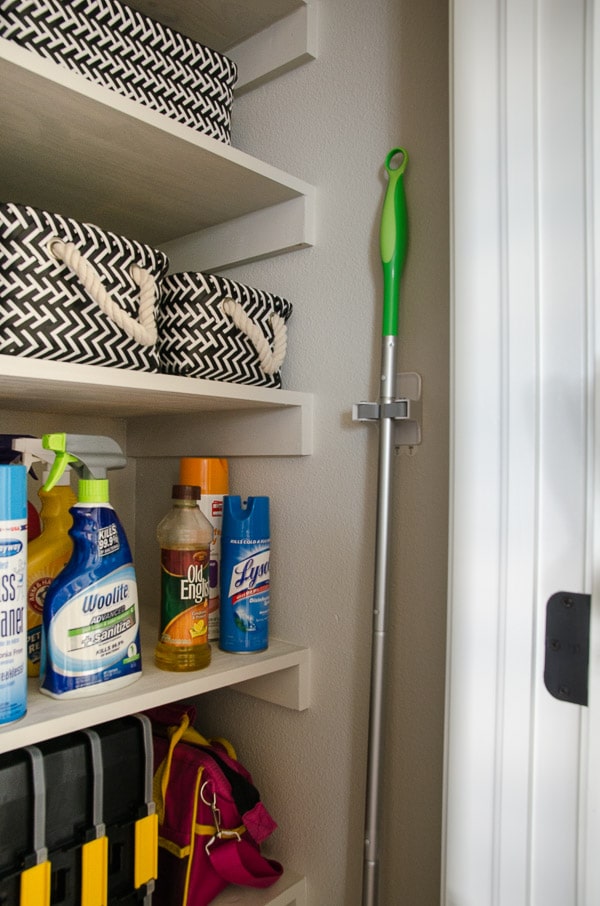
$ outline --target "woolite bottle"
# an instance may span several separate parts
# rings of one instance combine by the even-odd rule
[[[191,485],[174,485],[172,489],[172,508],[158,525],[157,536],[161,550],[161,617],[159,637],[155,652],[155,660],[158,667],[165,670],[178,671],[194,670],[208,666],[211,658],[211,649],[208,638],[209,574],[210,549],[215,529],[197,506],[202,492],[199,487]]]
[[[50,491],[69,465],[78,475],[78,502],[70,511],[74,521],[70,532],[73,543],[72,557],[47,588],[43,609],[42,647],[40,665],[41,692],[56,698],[65,699],[113,691],[137,680],[142,676],[137,582],[130,549],[123,527],[109,500],[108,471],[125,467],[126,459],[118,444],[110,437],[57,433],[44,435],[42,441],[44,449],[55,452],[55,460],[43,490]]]

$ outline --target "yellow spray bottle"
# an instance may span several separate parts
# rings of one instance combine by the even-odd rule
[[[71,487],[69,468],[51,490],[40,489],[38,493],[41,503],[40,518],[42,525],[42,533],[28,544],[27,569],[27,665],[28,676],[38,676],[40,671],[41,646],[44,602],[47,589],[71,557],[73,543],[69,533],[73,521],[69,510],[78,501]],[[42,464],[45,480],[54,460],[54,453],[43,448],[41,438],[23,437],[12,440],[13,450],[20,452],[22,463],[29,469],[38,463]]]

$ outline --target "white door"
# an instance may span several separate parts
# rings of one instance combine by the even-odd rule
[[[452,166],[453,254],[452,477],[444,850],[442,903],[446,906],[600,906],[600,366],[600,318],[597,307],[600,279],[600,0],[454,0],[452,7]],[[546,601],[558,591],[591,594],[592,634],[588,707],[557,700],[544,687]]]

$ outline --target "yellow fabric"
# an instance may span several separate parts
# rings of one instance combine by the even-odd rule
[[[179,858],[183,858],[190,855],[191,846],[179,847],[171,841],[159,835],[158,842],[159,847],[168,851]],[[217,829],[214,825],[196,824],[194,828],[194,833],[199,836],[205,836],[212,837],[217,833]],[[246,831],[244,824],[232,829],[227,829],[226,833],[243,835]]]
[[[188,897],[191,869],[193,861],[194,846],[196,838],[194,834],[192,834],[191,839],[189,857],[187,865],[183,902],[188,903]],[[198,771],[196,781],[196,786],[193,792],[194,800],[193,798],[194,805],[192,819],[192,826],[195,826],[196,822],[200,785],[203,772],[203,768]],[[191,790],[189,794],[193,794]]]
[[[106,906],[107,902],[108,854],[108,839],[105,835],[83,845],[81,853],[82,861],[81,906]]]
[[[188,725],[181,737],[181,741],[202,746],[210,746],[210,742],[195,729],[195,728]]]
[[[213,836],[217,833],[217,829],[215,826],[196,824],[194,830],[196,835],[205,836]],[[221,832],[227,834],[238,834],[241,836],[246,830],[245,825],[241,825],[232,829],[227,829],[221,828]]]
[[[137,820],[135,826],[135,836],[134,840],[135,850],[134,881],[135,890],[143,885],[156,878],[158,871],[158,818],[156,813]]]
[[[50,906],[51,872],[51,865],[49,861],[46,861],[23,871],[21,875],[20,896],[20,906]]]
[[[183,714],[179,726],[168,728],[169,748],[166,757],[156,770],[153,780],[153,796],[156,806],[158,818],[160,824],[164,823],[164,806],[170,775],[173,753],[177,744],[181,741],[202,746],[209,746],[210,742],[189,724],[189,718],[188,714]]]
[[[217,829],[214,825],[210,825],[196,824],[194,827],[194,832],[196,835],[207,836],[211,836],[216,835]]]
[[[153,780],[153,796],[156,806],[158,818],[160,824],[164,823],[164,805],[170,773],[173,754],[174,749],[189,725],[189,718],[187,714],[183,714],[179,727],[169,727],[168,732],[170,742],[169,749],[165,758],[156,771]]]
[[[237,756],[234,748],[232,744],[226,739],[222,737],[211,737],[210,743],[218,743],[223,746],[223,747],[229,756],[237,761]]]
[[[159,836],[158,841],[158,847],[167,851],[176,857],[182,859],[190,855],[190,846],[182,847],[178,846],[168,839],[163,837]]]

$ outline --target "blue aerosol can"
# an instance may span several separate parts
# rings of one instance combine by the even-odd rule
[[[265,496],[249,497],[243,506],[240,496],[225,496],[223,502],[221,549],[221,575],[220,648],[225,651],[239,653],[252,653],[267,649],[270,600],[270,537],[269,498]]]

